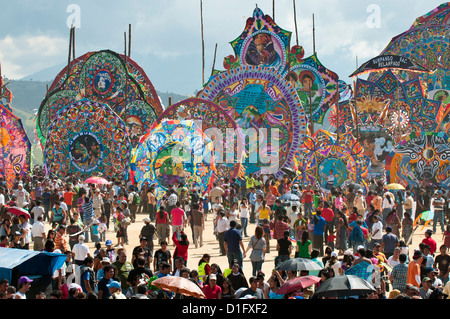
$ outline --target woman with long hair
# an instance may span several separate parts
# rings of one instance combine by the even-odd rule
[[[402,226],[402,224],[398,216],[397,211],[394,207],[389,213],[386,218],[386,226],[390,226],[392,229],[392,234],[394,234],[398,237],[400,237],[400,229]]]
[[[198,267],[199,279],[203,282],[205,281],[207,276],[211,273],[211,267],[209,264],[211,256],[208,254],[204,254],[198,263]]]
[[[279,294],[277,293],[279,289],[284,283],[284,281],[278,271],[274,271],[272,275],[268,280],[267,282],[269,285],[264,291],[264,292],[265,299],[282,299],[284,298],[284,294]]]
[[[309,238],[309,233],[307,232],[303,232],[302,235],[301,240],[297,241],[296,250],[296,257],[305,258],[311,258],[312,246],[312,242]]]
[[[390,195],[389,192],[386,192],[383,199],[382,206],[382,221],[384,228],[386,225],[386,221],[387,217],[391,211],[395,206],[395,202],[394,201]]]
[[[174,243],[176,247],[173,255],[173,259],[174,259],[179,256],[183,258],[183,263],[185,267],[187,264],[188,254],[189,242],[187,234],[182,231],[181,230],[180,236],[180,240],[177,239],[177,232],[174,232],[172,236],[173,243]]]
[[[220,299],[237,299],[237,297],[233,288],[231,282],[228,278],[224,278],[223,282],[222,283],[222,298]]]
[[[267,204],[266,200],[262,200],[261,204],[258,208],[256,212],[256,214],[258,217],[258,225],[262,225],[262,221],[265,219],[269,220],[271,219],[272,211],[270,207]]]
[[[404,216],[402,222],[402,237],[406,242],[410,238],[412,231],[414,222],[412,218],[411,217],[410,213],[406,212],[405,211]]]
[[[348,235],[348,229],[349,227],[347,217],[343,212],[339,210],[337,214],[337,227],[335,231],[336,233],[336,250],[337,248],[339,254],[343,254],[347,249],[348,247],[347,243]]]
[[[248,199],[244,197],[241,201],[240,206],[240,211],[241,231],[241,235],[247,237],[248,237],[247,230],[248,223],[250,210],[250,206],[248,203]]]
[[[251,237],[249,242],[245,254],[247,254],[251,247],[252,251],[249,257],[251,261],[252,265],[252,276],[256,276],[259,271],[261,271],[264,260],[266,249],[266,244],[265,240],[263,236],[265,232],[261,226],[257,226],[255,229],[255,235]]]

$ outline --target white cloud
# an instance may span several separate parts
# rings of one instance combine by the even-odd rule
[[[7,77],[13,79],[18,79],[47,67],[51,66],[61,61],[66,53],[68,43],[67,39],[43,35],[36,35],[22,34],[24,35],[14,36],[8,35],[0,40],[0,57],[2,65],[2,74]]]

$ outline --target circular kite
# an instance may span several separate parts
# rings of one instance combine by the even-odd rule
[[[262,66],[253,66],[247,65],[225,71],[214,76],[200,93],[198,97],[214,102],[224,109],[237,123],[242,130],[243,134],[251,137],[246,144],[246,157],[245,164],[247,173],[283,175],[282,168],[291,168],[293,164],[293,156],[306,133],[307,118],[294,87],[288,84],[286,80],[275,69]]]
[[[208,189],[211,185],[213,172],[213,160],[214,152],[213,141],[206,136],[194,120],[172,120],[164,119],[156,125],[141,138],[140,143],[133,154],[131,162],[134,179],[139,189],[145,181],[155,185],[156,197],[160,200],[170,185],[173,185],[175,181],[189,189],[196,187],[203,191]]]
[[[208,136],[214,142],[215,152],[214,162],[216,179],[225,178],[231,179],[243,176],[245,172],[242,162],[243,159],[237,155],[243,153],[238,151],[244,147],[244,143],[241,130],[236,122],[226,111],[216,104],[210,101],[197,98],[189,98],[173,105],[169,106],[160,117],[157,122],[160,122],[165,119],[178,120],[194,120],[198,126],[200,126],[204,134]]]
[[[386,175],[388,183],[400,183],[412,187],[416,187],[430,185],[437,185],[444,188],[450,188],[450,142],[447,134],[440,132],[431,132],[427,133],[423,132],[413,132],[389,154],[386,159]]]
[[[46,170],[52,175],[61,178],[69,176],[84,177],[100,174],[106,178],[123,178],[128,172],[131,153],[131,145],[124,122],[105,104],[83,99],[58,111],[49,128],[44,153]]]
[[[38,112],[37,121],[37,135],[44,146],[49,123],[53,120],[57,111],[81,99],[87,99],[97,102],[106,104],[122,118],[127,125],[127,130],[131,138],[132,146],[136,146],[143,132],[154,123],[163,110],[154,87],[144,72],[132,59],[108,50],[94,52],[90,52],[78,58],[71,63],[70,72],[68,67],[64,68],[57,76],[49,89],[49,93],[42,102]]]
[[[302,176],[305,184],[315,185],[317,182],[324,191],[330,191],[331,187],[335,187],[342,186],[348,179],[358,183],[366,176],[370,165],[370,159],[362,153],[362,146],[356,140],[350,132],[341,135],[337,138],[333,137],[329,131],[319,130],[311,137],[306,137],[295,157],[296,167]]]
[[[17,117],[2,104],[0,102],[0,167],[1,169],[0,174],[5,180],[8,187],[12,187],[16,174],[22,176],[30,171],[31,161],[31,144],[22,124],[21,120]]]

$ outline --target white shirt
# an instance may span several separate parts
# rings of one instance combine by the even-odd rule
[[[77,243],[79,244],[75,244],[72,250],[72,252],[74,255],[74,259],[79,261],[83,261],[88,255],[90,253],[89,248],[86,244],[82,243]]]
[[[397,261],[393,260],[393,256],[390,256],[388,259],[388,264],[393,267],[399,264],[400,264],[400,262],[398,259]]]
[[[243,218],[248,218],[249,216],[249,212],[248,207],[246,208],[244,208],[241,204],[240,209],[240,217]]]
[[[61,208],[66,212],[68,212],[68,208],[65,202],[61,201],[60,204]]]
[[[25,221],[25,222],[21,224],[21,227],[27,231],[26,235],[24,237],[24,242],[25,244],[29,244],[31,241],[31,231],[32,227],[29,223]]]
[[[4,205],[5,203],[5,198],[3,194],[0,194],[0,205]]]
[[[230,228],[229,224],[229,220],[225,217],[221,218],[219,218],[217,224],[216,229],[218,233],[221,233],[226,231]]]
[[[37,221],[33,224],[33,225],[31,229],[31,234],[32,232],[33,237],[44,237],[45,233],[45,226],[43,222]]]
[[[381,221],[378,221],[372,225],[372,239],[376,239],[377,240],[382,239],[383,235],[382,228],[383,230],[383,226]],[[378,229],[378,231],[374,236],[374,234],[377,229]]]
[[[229,214],[228,220],[231,221],[237,221],[237,217],[239,213],[239,211],[237,210],[233,210],[235,211],[230,211]]]
[[[40,206],[36,206],[30,211],[32,212],[34,216],[34,220],[37,221],[38,217],[44,214],[44,208]]]

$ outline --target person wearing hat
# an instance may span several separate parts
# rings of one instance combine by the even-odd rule
[[[408,266],[407,277],[407,283],[417,287],[418,288],[420,287],[421,281],[420,265],[421,265],[423,258],[423,254],[419,251],[421,250],[416,250]]]
[[[433,255],[437,249],[437,245],[435,240],[432,238],[431,237],[433,233],[434,232],[430,229],[427,229],[425,232],[425,237],[422,241],[422,242],[430,247],[430,254]]]
[[[432,284],[433,289],[439,288],[443,289],[444,287],[444,285],[441,279],[439,278],[438,277],[439,272],[438,270],[433,268],[434,267],[427,267],[424,272],[426,277],[429,277],[431,281],[431,286]]]
[[[26,276],[23,276],[19,278],[18,285],[18,289],[15,295],[14,295],[13,299],[27,299],[26,294],[29,290],[33,281],[34,280],[32,280]]]
[[[104,269],[106,265],[111,265],[111,261],[109,257],[103,257],[101,261],[101,268],[97,271],[96,278],[98,282],[104,277],[105,273]]]
[[[206,299],[221,299],[222,290],[221,287],[216,284],[217,280],[217,278],[215,274],[210,274],[208,277],[208,284],[204,285],[202,289],[206,297]]]
[[[106,250],[106,254],[108,258],[109,258],[111,263],[115,262],[115,261],[117,257],[115,250],[115,249],[111,240],[109,239],[105,241]]]
[[[111,299],[126,299],[126,297],[122,292],[121,287],[121,283],[118,281],[112,281],[111,283],[107,285],[108,288],[111,294],[112,295],[108,298]]]
[[[22,235],[19,231],[15,231],[13,235],[12,241],[11,242],[9,246],[9,248],[11,248],[22,249],[23,247],[21,240],[22,239]]]
[[[422,284],[419,290],[420,294],[420,295],[422,298],[423,299],[429,299],[430,296],[432,292],[431,287],[432,287],[432,283],[430,278],[428,277],[424,277],[422,280]]]
[[[434,197],[431,201],[431,205],[434,206],[433,225],[433,233],[436,233],[437,223],[439,222],[440,224],[442,233],[444,233],[445,229],[445,220],[444,215],[445,203],[445,199],[441,196],[443,196],[443,192],[440,190],[436,192],[436,197]]]

